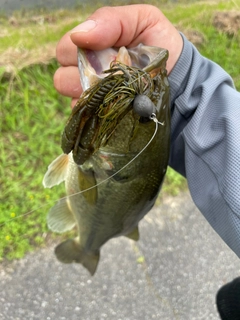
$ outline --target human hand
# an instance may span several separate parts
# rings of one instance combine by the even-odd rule
[[[84,22],[63,36],[58,44],[56,52],[57,59],[62,66],[56,72],[54,76],[54,83],[55,87],[61,94],[72,97],[72,106],[74,106],[82,92],[77,64],[77,55],[76,46],[93,50],[102,50],[111,47],[122,47],[120,46],[132,47],[136,46],[140,43],[147,45],[165,48],[169,51],[169,58],[167,64],[168,73],[170,73],[177,61],[181,53],[183,45],[182,38],[179,33],[159,9],[151,5],[145,5],[139,4],[135,5],[114,7],[104,7],[96,11]]]

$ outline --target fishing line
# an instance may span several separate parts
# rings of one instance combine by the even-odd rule
[[[59,199],[54,201],[54,203],[83,193],[95,188],[109,180],[116,175],[126,168],[128,166],[140,156],[151,143],[156,135],[156,134],[158,130],[158,125],[160,125],[164,126],[164,122],[160,122],[157,118],[155,113],[152,113],[149,119],[155,122],[155,130],[152,136],[148,142],[139,153],[135,156],[126,164],[120,169],[116,172],[107,178],[103,180],[95,185],[88,188],[80,191],[76,193],[60,198]],[[45,204],[35,209],[34,209],[22,215],[8,220],[1,224],[0,223],[0,227],[16,219],[27,216],[36,211],[40,209],[49,205],[50,204]]]

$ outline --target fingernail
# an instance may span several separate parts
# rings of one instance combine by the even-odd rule
[[[96,26],[96,21],[92,20],[86,20],[86,21],[76,27],[75,28],[71,30],[71,35],[72,33],[81,32],[88,32],[95,28]]]

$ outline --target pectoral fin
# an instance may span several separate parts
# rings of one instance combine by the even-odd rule
[[[75,226],[76,222],[73,215],[69,204],[68,199],[62,199],[53,206],[48,213],[47,220],[48,228],[55,232],[62,233],[72,229]]]
[[[70,239],[65,241],[58,245],[55,249],[55,253],[58,260],[64,263],[73,263],[71,262],[81,263],[90,273],[93,276],[96,270],[99,260],[100,255],[99,251],[95,254],[89,254],[85,253],[81,247],[77,238],[75,239]]]
[[[132,232],[126,235],[126,237],[127,237],[133,240],[138,241],[139,239],[139,234],[138,225]]]
[[[54,186],[59,184],[65,180],[67,170],[69,159],[68,155],[66,154],[62,154],[54,160],[48,167],[48,169],[43,179],[43,186],[46,188],[50,188]]]
[[[78,179],[80,190],[85,190],[91,188],[91,189],[87,191],[82,193],[82,194],[85,198],[89,204],[95,204],[97,200],[97,187],[93,187],[97,184],[93,170],[90,169],[86,171],[83,171],[79,166],[78,169]]]

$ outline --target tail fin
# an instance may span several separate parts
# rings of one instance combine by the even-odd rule
[[[73,263],[71,262],[81,263],[90,273],[93,276],[97,268],[100,256],[100,252],[99,251],[94,254],[89,254],[85,252],[84,251],[80,245],[78,240],[76,239],[70,239],[65,241],[58,245],[55,249],[55,253],[58,260],[64,263]]]

